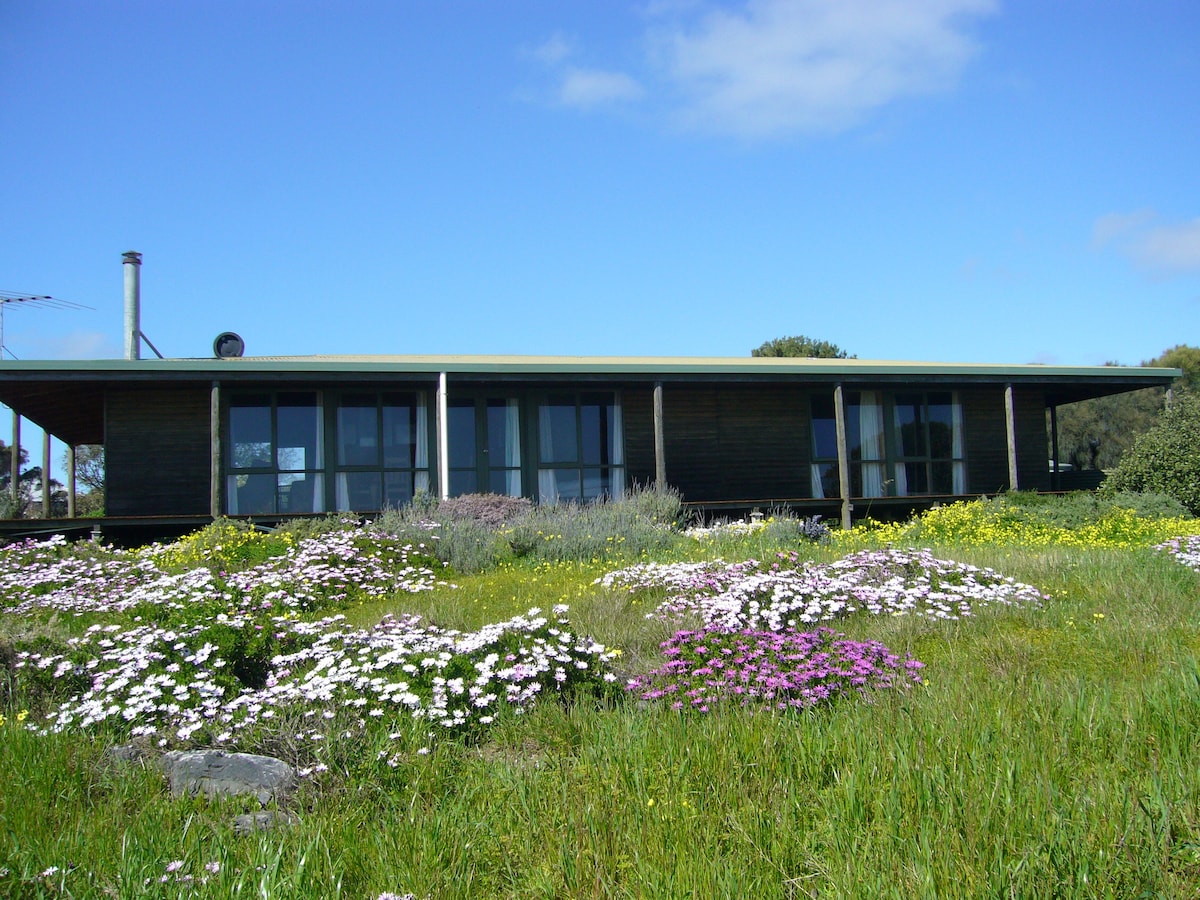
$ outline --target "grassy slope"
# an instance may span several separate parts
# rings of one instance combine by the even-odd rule
[[[238,838],[228,824],[242,804],[170,800],[154,772],[106,764],[101,739],[32,736],[8,723],[0,733],[0,870],[0,887],[10,896],[375,897],[384,890],[439,897],[746,896],[779,897],[1195,897],[1200,893],[1200,626],[1195,607],[1200,576],[1148,551],[939,548],[940,556],[988,565],[1047,590],[1055,600],[1043,610],[985,612],[973,621],[934,624],[908,619],[843,622],[851,636],[878,638],[927,662],[928,687],[868,704],[847,702],[806,714],[775,715],[730,709],[703,717],[644,707],[549,706],[499,722],[480,744],[440,743],[432,754],[328,776],[297,797],[298,827]],[[622,661],[633,669],[648,660],[666,628],[642,619],[642,609],[590,585],[604,565],[514,565],[405,602],[405,607],[457,627],[472,626],[538,605],[569,602],[576,625],[627,651]],[[158,882],[172,859],[207,885]],[[390,606],[379,604],[355,613],[369,623]],[[64,870],[42,879],[36,875],[54,864]]]

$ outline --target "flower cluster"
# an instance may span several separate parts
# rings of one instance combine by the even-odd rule
[[[177,573],[165,572],[158,565],[174,551],[156,546],[137,553],[89,544],[70,545],[60,535],[45,541],[25,541],[0,549],[0,609],[17,616],[47,610],[75,614],[128,611],[144,604],[160,609],[183,610],[205,603],[248,610],[294,609],[315,610],[343,605],[353,599],[429,590],[439,583],[436,563],[424,544],[406,544],[382,532],[357,529],[334,531],[286,545],[288,549],[245,570],[230,574],[204,565]]]
[[[599,582],[609,588],[667,594],[651,615],[666,619],[690,612],[707,624],[731,630],[750,628],[778,631],[839,618],[860,611],[878,615],[914,614],[945,620],[971,615],[974,609],[987,604],[1038,605],[1047,598],[1035,588],[1002,576],[991,569],[937,559],[927,550],[888,549],[855,552],[833,563],[799,565],[795,554],[779,554],[780,560],[768,567],[753,560],[730,565],[719,562],[669,566],[639,565],[605,575]]]
[[[65,701],[49,717],[47,730],[60,731],[106,723],[127,729],[133,737],[159,735],[160,744],[189,741],[234,744],[240,735],[288,711],[300,719],[332,719],[339,710],[350,710],[364,726],[367,718],[393,721],[400,716],[420,719],[446,730],[491,723],[500,707],[523,709],[541,695],[610,683],[616,678],[604,669],[611,654],[604,646],[569,631],[565,607],[555,607],[550,618],[536,611],[468,633],[437,629],[411,616],[387,618],[371,630],[350,629],[339,616],[305,624],[280,616],[270,621],[277,643],[292,650],[272,656],[259,685],[248,685],[222,648],[222,634],[259,630],[264,626],[245,616],[219,616],[217,621],[174,630],[146,626],[120,631],[117,626],[96,626],[72,642],[70,654],[19,653],[17,668],[52,669],[55,677],[84,674],[90,686]],[[313,727],[306,734],[320,740],[323,732]]]
[[[1178,537],[1156,546],[1154,549],[1167,552],[1179,562],[1195,570],[1200,572],[1200,536],[1193,535],[1188,537]]]
[[[919,672],[923,664],[911,658],[902,659],[880,643],[851,641],[828,627],[809,632],[708,629],[678,632],[661,646],[668,662],[650,673],[631,680],[626,688],[646,701],[669,702],[673,709],[692,708],[706,713],[715,703],[766,704],[780,709],[809,707],[849,693],[864,695],[877,690],[902,688],[921,683]]]

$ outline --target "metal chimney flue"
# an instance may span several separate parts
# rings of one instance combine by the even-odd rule
[[[125,356],[127,360],[140,360],[140,343],[141,339],[140,320],[140,270],[143,254],[133,251],[123,253],[124,273],[124,293],[125,299],[124,314],[124,334]]]

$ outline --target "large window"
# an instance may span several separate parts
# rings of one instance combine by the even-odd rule
[[[482,491],[518,497],[522,494],[521,469],[520,402],[514,398],[466,398],[453,398],[448,405],[448,432],[450,477],[448,493],[452,496]]]
[[[850,497],[904,496],[926,494],[964,494],[966,490],[966,468],[963,450],[962,411],[955,392],[911,392],[892,394],[879,391],[851,391],[844,394],[847,449],[849,461]],[[811,487],[813,497],[840,497],[834,400],[830,394],[812,396],[812,446]]]
[[[232,514],[262,514],[324,512],[324,436],[322,407],[319,393],[314,391],[236,395],[231,400],[229,410],[229,452],[227,458],[227,509]]]
[[[896,450],[894,470],[897,496],[918,494],[965,494],[966,483],[961,406],[952,392],[898,393],[894,398],[893,417]]]
[[[416,491],[429,491],[429,440],[425,392],[365,392],[344,394],[338,398],[336,409],[336,505],[339,510],[373,511],[410,502]]]
[[[556,393],[545,396],[538,405],[538,494],[541,502],[573,501],[619,496],[624,492],[624,459],[620,404],[612,392]]]

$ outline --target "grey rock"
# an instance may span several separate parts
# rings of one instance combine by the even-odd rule
[[[298,820],[295,816],[284,811],[263,811],[239,815],[234,820],[234,829],[236,834],[244,836],[260,831],[265,831],[280,826],[289,826],[295,824]]]
[[[273,798],[278,799],[290,793],[296,785],[296,774],[293,768],[277,758],[241,753],[227,753],[217,750],[200,751],[171,751],[162,756],[162,765],[172,793],[177,796],[193,796],[201,793],[207,796],[252,794],[264,805]]]

